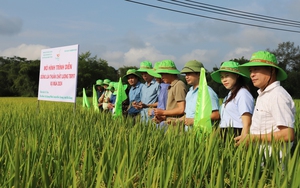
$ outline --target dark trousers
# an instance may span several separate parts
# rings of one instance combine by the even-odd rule
[[[240,136],[242,132],[242,128],[236,128],[231,127],[227,128],[220,128],[220,132],[222,139],[223,137],[223,139],[225,143],[228,136],[228,139],[233,139],[235,137]]]

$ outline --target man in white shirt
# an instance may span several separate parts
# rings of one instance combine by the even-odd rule
[[[293,141],[295,136],[294,130],[295,114],[295,108],[294,101],[286,90],[280,85],[280,81],[284,80],[288,77],[284,70],[279,67],[275,55],[265,51],[259,51],[253,54],[249,62],[239,66],[239,70],[246,75],[249,75],[255,87],[259,88],[258,95],[252,118],[252,123],[250,129],[250,134],[239,136],[235,138],[236,144],[238,145],[245,141],[247,142],[252,141],[266,142],[270,144],[272,140],[277,141],[282,141],[286,143]],[[269,147],[269,152],[272,148]]]

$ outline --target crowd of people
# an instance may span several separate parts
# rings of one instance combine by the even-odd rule
[[[287,91],[280,85],[280,81],[285,80],[288,76],[278,65],[277,59],[272,53],[265,51],[258,51],[253,54],[249,62],[241,65],[237,62],[231,61],[227,61],[223,62],[218,70],[211,73],[212,80],[222,84],[228,90],[228,94],[224,99],[221,105],[219,105],[219,99],[215,91],[208,86],[208,90],[211,101],[212,109],[210,118],[214,125],[220,128],[221,134],[225,140],[229,131],[233,132],[236,145],[252,141],[267,142],[275,141],[292,142],[294,138],[295,106],[293,100]],[[200,75],[203,65],[200,61],[192,60],[187,62],[181,71],[178,70],[175,64],[172,60],[165,60],[155,63],[153,67],[151,62],[147,61],[140,62],[140,69],[129,69],[123,79],[127,84],[125,88],[127,92],[128,100],[123,102],[124,113],[128,116],[137,119],[137,116],[143,122],[147,124],[152,123],[161,129],[166,129],[171,126],[180,126],[186,131],[193,128],[197,101]],[[96,81],[98,102],[100,108],[104,111],[113,111],[116,94],[114,92],[116,85],[108,79]],[[258,96],[256,100],[251,95],[248,85],[251,80],[254,86],[258,88]],[[179,74],[185,74],[186,84],[179,78]]]

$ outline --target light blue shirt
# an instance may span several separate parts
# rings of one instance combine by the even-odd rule
[[[242,120],[241,117],[244,113],[248,113],[253,114],[254,106],[254,100],[251,94],[247,89],[243,88],[241,88],[238,92],[235,98],[229,102],[228,102],[226,106],[225,105],[226,100],[231,96],[231,90],[228,94],[224,99],[220,110],[221,118],[220,127],[223,128],[231,127],[238,128],[243,128]]]
[[[159,87],[159,83],[154,80],[156,79],[154,79],[150,82],[149,86],[147,83],[143,84],[143,86],[141,90],[141,101],[142,103],[147,105],[148,104],[152,104],[157,102],[158,98]],[[148,108],[143,108],[140,113],[141,113],[141,120],[144,121],[148,122],[149,118],[148,112]]]
[[[186,96],[186,105],[185,110],[186,118],[194,118],[196,109],[196,106],[198,94],[198,87],[195,89],[194,90],[192,85],[189,90]],[[208,86],[208,89],[211,100],[212,106],[212,111],[219,110],[219,100],[217,95],[213,90],[212,88]]]
[[[137,101],[135,102],[140,102],[141,100],[141,90],[143,86],[139,81],[136,85],[137,86],[132,86],[129,91],[129,100],[130,106],[132,102]],[[132,106],[131,106],[128,111],[129,114],[133,114],[138,113],[141,111],[137,109],[136,109]]]

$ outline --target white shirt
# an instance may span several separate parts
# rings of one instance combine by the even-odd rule
[[[225,98],[222,105],[221,106],[221,117],[220,128],[234,127],[235,128],[243,128],[243,125],[241,117],[244,113],[248,113],[253,114],[254,106],[254,99],[251,94],[247,89],[243,88],[241,88],[238,92],[234,99],[229,102],[225,105],[226,100],[231,96],[231,90]]]
[[[252,123],[250,129],[250,134],[265,134],[279,131],[278,126],[285,126],[289,127],[294,128],[295,117],[295,108],[294,101],[286,90],[281,86],[279,80],[271,84],[262,92],[258,89],[258,96],[255,107],[252,119]]]

